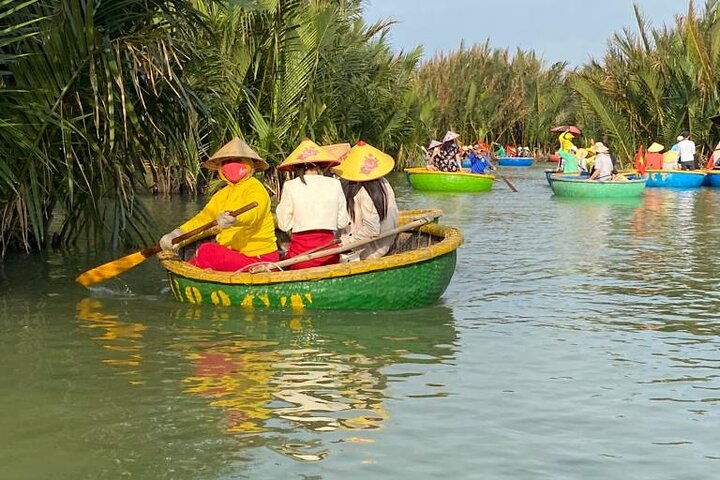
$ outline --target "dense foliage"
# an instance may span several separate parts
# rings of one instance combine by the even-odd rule
[[[674,27],[649,29],[636,6],[639,34],[620,32],[611,39],[605,58],[572,71],[563,63],[547,65],[532,52],[492,49],[489,41],[421,62],[422,50],[394,53],[386,40],[392,21],[369,25],[362,20],[362,0],[16,0],[0,2],[0,18],[6,26],[0,36],[0,248],[41,249],[50,244],[65,245],[81,240],[129,245],[148,241],[157,234],[137,198],[145,192],[191,191],[202,187],[206,179],[198,164],[232,136],[242,136],[274,166],[305,136],[322,143],[364,140],[397,157],[399,166],[422,155],[420,146],[453,128],[466,144],[477,140],[525,145],[544,152],[553,147],[555,136],[548,131],[555,124],[578,123],[588,138],[605,139],[624,158],[630,158],[638,145],[657,140],[668,145],[681,130],[690,130],[707,145],[714,135],[708,117],[717,113],[720,58],[719,0],[709,0],[698,15],[693,5]],[[277,175],[272,169],[266,179],[271,190],[277,190]]]
[[[719,113],[718,86],[720,82],[720,13],[718,0],[709,0],[699,14],[691,1],[686,15],[676,17],[675,27],[649,28],[639,8],[635,5],[638,34],[626,30],[613,36],[602,61],[591,62],[569,78],[569,84],[582,100],[581,120],[595,136],[606,135],[609,143],[620,156],[627,160],[633,157],[638,145],[648,145],[656,140],[667,148],[676,143],[676,137],[683,131],[691,131],[698,145],[707,153],[712,142],[720,140],[709,118]]]

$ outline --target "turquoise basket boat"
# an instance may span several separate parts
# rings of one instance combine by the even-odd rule
[[[646,170],[648,176],[647,187],[652,188],[659,187],[681,189],[691,189],[700,188],[703,184],[707,174],[706,171],[661,170]]]
[[[486,174],[476,174],[464,172],[443,172],[431,170],[424,168],[407,168],[405,171],[409,182],[412,187],[417,190],[428,191],[451,192],[482,192],[491,190],[495,176]]]
[[[189,264],[173,252],[164,251],[158,254],[161,264],[167,272],[172,293],[178,301],[194,304],[210,304],[256,309],[279,309],[308,310],[314,309],[387,310],[413,309],[436,303],[447,287],[455,270],[457,250],[464,240],[460,231],[451,227],[431,223],[410,231],[400,233],[390,254],[378,259],[349,262],[298,270],[253,273],[243,272],[220,272],[201,269]],[[406,223],[409,219],[404,211],[401,215],[401,223]]]
[[[627,181],[602,181],[582,179],[577,176],[558,174],[549,176],[550,185],[555,195],[559,197],[576,198],[616,198],[640,196],[642,195],[646,186],[647,177],[629,176]]]
[[[533,157],[497,157],[497,164],[501,166],[527,167],[532,166],[534,160]]]

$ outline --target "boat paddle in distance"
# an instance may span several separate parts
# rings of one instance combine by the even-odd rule
[[[106,263],[85,272],[78,276],[75,280],[80,284],[86,287],[105,281],[118,275],[138,265],[161,251],[161,246],[157,244],[145,249]],[[173,239],[172,244],[176,245],[184,241],[217,225],[217,222],[214,220],[208,223],[179,236]],[[258,206],[258,202],[252,202],[236,210],[229,212],[231,216],[237,216]]]

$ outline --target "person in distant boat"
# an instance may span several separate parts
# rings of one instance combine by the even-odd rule
[[[425,152],[426,168],[433,170],[437,170],[437,166],[435,164],[436,159],[440,156],[440,147],[442,143],[438,141],[433,139],[430,143],[427,148],[423,148]]]
[[[341,231],[341,238],[343,245],[375,237],[398,227],[399,223],[399,212],[392,187],[384,176],[394,169],[394,160],[388,155],[362,141],[354,146],[345,160],[333,170],[340,177],[350,219],[350,225]],[[360,260],[380,258],[388,252],[394,243],[396,237],[392,235],[359,247]]]
[[[220,230],[213,242],[203,243],[198,249],[194,258],[188,262],[200,268],[221,271],[236,271],[256,262],[275,262],[279,260],[273,220],[270,209],[270,198],[263,184],[252,176],[254,172],[268,169],[268,164],[244,142],[238,138],[234,138],[203,163],[204,167],[218,172],[221,179],[225,181],[226,186],[213,195],[210,200],[200,212],[182,225],[161,238],[159,244],[165,251],[175,248],[171,242],[182,234],[215,220]],[[256,201],[258,206],[236,217],[228,213],[252,202]]]
[[[614,168],[609,152],[609,148],[601,142],[596,142],[593,147],[596,154],[593,173],[590,175],[589,180],[593,180],[608,181],[612,180]]]
[[[663,163],[662,170],[676,170],[678,167],[678,163],[679,155],[678,151],[672,150],[663,153]]]
[[[578,174],[580,171],[577,156],[576,158],[577,149],[573,144],[568,152],[560,150],[559,153],[562,163],[562,172],[565,174]]]
[[[584,148],[579,148],[576,153],[576,157],[578,161],[578,165],[581,175],[588,175],[589,171],[587,158],[588,154],[588,150]]]
[[[560,134],[558,138],[560,146],[559,152],[569,152],[571,147],[575,146],[573,143],[574,136],[571,132],[567,131]]]
[[[497,150],[496,153],[496,157],[506,157],[507,155],[506,151],[504,146],[500,145],[499,145]]]
[[[492,163],[489,157],[489,153],[483,150],[481,145],[477,144],[474,148],[468,155],[468,158],[470,162],[470,173],[480,174],[484,174],[491,170],[496,170],[496,167]]]
[[[710,157],[710,163],[709,161],[710,167],[708,168],[715,169],[720,169],[720,142],[718,142],[718,143],[715,147]]]
[[[341,183],[338,179],[324,175],[326,168],[340,164],[338,157],[330,153],[310,140],[304,140],[277,168],[281,171],[294,171],[297,178],[284,182],[281,198],[276,209],[278,228],[286,232],[291,232],[289,249],[284,257],[288,259],[310,252],[332,247],[338,231],[348,225],[349,221],[346,202]],[[294,270],[338,263],[339,255],[335,254],[294,264],[290,268]]]
[[[516,147],[513,145],[507,145],[506,148],[506,153],[508,157],[516,157],[518,156],[518,152]]]
[[[659,170],[663,168],[663,154],[661,153],[664,148],[664,146],[656,142],[654,142],[649,146],[646,154],[644,159],[645,161],[645,170]]]
[[[439,171],[448,172],[458,172],[461,168],[461,155],[459,147],[457,143],[458,134],[452,131],[448,131],[444,137],[442,144],[440,147],[440,155],[435,160],[435,165]]]
[[[697,168],[695,160],[696,150],[696,145],[691,139],[691,133],[686,131],[681,134],[682,140],[678,144],[680,156],[679,161],[680,165],[683,170],[694,170]]]

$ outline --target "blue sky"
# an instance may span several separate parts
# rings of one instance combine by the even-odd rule
[[[391,28],[390,43],[398,50],[408,50],[420,44],[424,46],[425,58],[431,58],[435,52],[457,50],[463,38],[466,45],[485,42],[488,38],[494,48],[509,48],[513,51],[518,47],[528,50],[532,49],[550,63],[566,60],[573,66],[584,64],[592,57],[601,59],[612,34],[628,27],[637,32],[632,0],[578,0],[571,2],[551,0],[366,0],[365,19],[370,22],[389,17],[400,22]],[[687,13],[688,0],[638,0],[641,11],[652,26],[660,27],[664,24],[674,24],[675,15]],[[696,6],[704,6],[704,0],[696,0]]]

